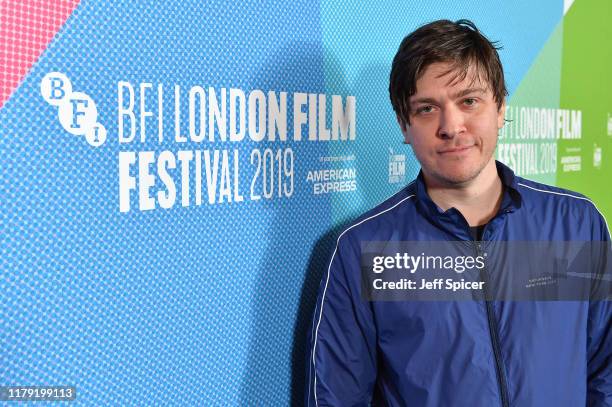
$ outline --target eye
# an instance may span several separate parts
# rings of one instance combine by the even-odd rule
[[[474,98],[467,98],[463,100],[463,103],[467,106],[475,106],[477,102],[478,101]]]
[[[419,114],[424,114],[431,113],[433,110],[433,106],[431,105],[424,105],[426,106],[422,106],[416,109],[416,113]]]

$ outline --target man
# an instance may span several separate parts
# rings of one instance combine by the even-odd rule
[[[416,180],[394,196],[367,213],[339,235],[328,270],[324,273],[312,324],[306,396],[307,406],[365,406],[370,405],[409,406],[612,406],[612,308],[609,301],[484,301],[368,301],[363,297],[360,265],[363,243],[378,241],[482,241],[476,247],[494,242],[543,241],[610,242],[610,235],[604,219],[592,202],[576,193],[522,179],[493,158],[499,128],[503,127],[506,93],[503,72],[497,50],[469,21],[438,21],[422,26],[404,39],[393,62],[390,81],[390,96],[405,142],[410,144],[422,168]]]

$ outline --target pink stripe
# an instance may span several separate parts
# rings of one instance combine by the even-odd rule
[[[81,0],[0,0],[0,109],[25,76]]]

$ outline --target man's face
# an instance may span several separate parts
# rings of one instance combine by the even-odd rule
[[[416,84],[416,93],[410,97],[410,125],[400,125],[406,141],[411,145],[427,180],[446,186],[467,185],[475,181],[485,168],[495,170],[493,155],[496,146],[498,130],[504,125],[505,102],[499,110],[487,83],[474,79],[475,71],[471,69],[463,80],[450,82],[455,76],[454,72],[444,75],[452,66],[447,63],[434,63],[428,67]]]

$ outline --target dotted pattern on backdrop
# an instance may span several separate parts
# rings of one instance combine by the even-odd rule
[[[297,92],[325,93],[318,6],[309,2],[261,3],[194,2],[121,2],[83,1],[0,112],[0,142],[4,163],[0,170],[3,181],[2,252],[0,283],[0,348],[0,383],[10,385],[75,385],[79,405],[289,405],[295,392],[302,398],[306,353],[305,338],[320,274],[309,275],[307,269],[323,271],[324,258],[309,259],[314,242],[330,228],[329,197],[313,196],[305,179],[308,168],[318,168],[318,158],[327,154],[326,144],[291,144],[296,159],[295,191],[292,200],[186,207],[119,214],[117,168],[119,150],[152,151],[205,148],[209,146],[147,143],[119,146],[116,140],[117,81],[162,83],[167,96],[175,83],[186,89],[194,85]],[[93,149],[81,137],[68,134],[59,123],[56,108],[47,104],[40,94],[40,80],[52,70],[66,74],[75,89],[85,92],[97,103],[98,119],[108,130],[108,142]],[[244,142],[235,146],[241,154],[241,184],[246,192],[253,171],[248,156],[251,148],[279,148],[278,144]],[[173,123],[173,98],[164,99],[164,123]],[[187,117],[187,103],[181,104],[181,115]]]
[[[417,176],[420,167],[410,147],[405,145],[390,102],[388,90],[392,58],[401,38],[397,38],[394,27],[387,22],[398,13],[398,7],[384,7],[380,5],[349,2],[339,3],[322,0],[321,13],[325,54],[326,84],[329,92],[355,94],[357,101],[358,143],[354,144],[355,163],[359,177],[359,200],[347,195],[337,195],[333,197],[333,212],[335,220],[352,219],[366,208],[373,207],[402,188]],[[405,155],[405,182],[389,183],[390,155]],[[406,25],[417,19],[423,8],[411,7],[401,13],[401,20]],[[366,32],[361,29],[367,27]]]
[[[337,222],[362,211],[389,195],[387,182],[388,146],[396,147],[397,129],[378,117],[388,115],[385,66],[363,66],[364,52],[380,53],[380,44],[348,49],[355,57],[335,52],[342,43],[363,44],[345,24],[346,9],[323,7],[329,36],[320,27],[319,5],[311,2],[258,2],[242,3],[185,1],[143,2],[84,0],[0,111],[0,149],[3,153],[2,220],[0,275],[0,348],[0,384],[68,384],[77,386],[77,403],[85,405],[285,405],[302,403],[306,355],[305,333],[310,327],[315,291],[328,256],[322,248],[335,241],[327,232]],[[117,158],[119,150],[177,150],[174,144],[160,146],[153,142],[119,147],[116,143],[116,82],[163,84],[165,95],[172,95],[172,85],[274,90],[357,95],[357,143],[347,151],[322,144],[291,144],[296,158],[296,189],[292,200],[192,207],[118,213]],[[77,136],[67,134],[57,120],[56,110],[42,99],[39,88],[42,77],[51,70],[65,72],[76,89],[86,92],[98,105],[98,120],[107,128],[109,139],[101,148],[93,148]],[[340,196],[312,196],[305,179],[307,170],[320,168],[319,156],[356,153],[360,191]],[[256,146],[246,142],[237,146],[242,158],[241,184],[247,187],[252,172],[247,154]],[[173,106],[164,109],[164,123],[173,123]],[[407,183],[417,167],[406,168]],[[412,6],[414,25],[422,19]],[[388,52],[378,59],[388,62],[394,49]],[[204,148],[190,143],[180,149]],[[391,36],[385,44],[400,42]],[[434,12],[455,8],[450,4]],[[180,112],[186,117],[186,102]]]
[[[20,82],[77,5],[80,0],[56,0],[52,1],[40,0],[36,1],[30,0],[5,0],[0,3],[0,55],[0,109]]]

